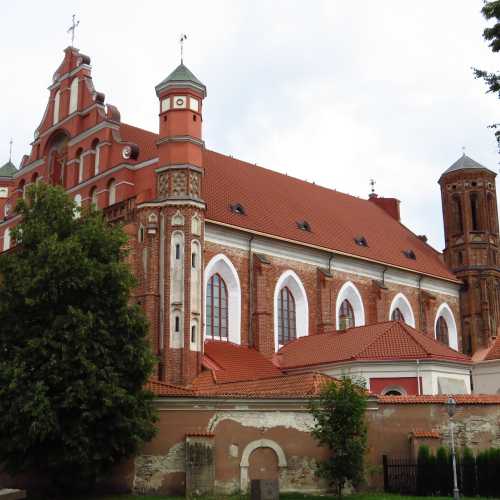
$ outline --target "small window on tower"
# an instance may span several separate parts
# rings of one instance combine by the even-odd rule
[[[176,260],[179,260],[180,258],[180,244],[177,243],[175,246],[175,256]]]
[[[192,254],[192,268],[195,269],[196,267],[196,254],[194,251]]]
[[[175,316],[175,332],[179,332],[180,330],[180,318],[179,316]]]
[[[243,206],[239,203],[235,203],[230,205],[231,212],[232,212],[235,214],[242,215],[246,215],[246,212]]]
[[[311,228],[310,224],[306,221],[304,220],[300,220],[302,221],[297,221],[296,224],[298,228],[304,231],[311,232]]]
[[[192,325],[191,330],[191,343],[195,343],[196,341],[196,326],[194,325]]]

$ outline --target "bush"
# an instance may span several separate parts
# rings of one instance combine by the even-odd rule
[[[462,493],[466,496],[474,496],[476,491],[476,467],[475,458],[469,447],[465,447],[462,454],[461,461],[461,479]]]
[[[422,445],[419,449],[418,453],[417,462],[417,494],[420,496],[430,496],[432,493],[432,479],[433,473],[431,461],[431,454],[430,450],[428,446]]]
[[[436,470],[437,474],[435,474],[436,480],[437,492],[442,496],[446,496],[450,495],[453,489],[453,480],[452,461],[451,454],[442,446],[438,448],[436,456]]]

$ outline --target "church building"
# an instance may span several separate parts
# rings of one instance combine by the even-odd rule
[[[147,131],[121,121],[120,113],[94,86],[89,57],[69,46],[49,88],[49,101],[29,151],[17,169],[9,162],[0,169],[0,238],[4,251],[14,245],[9,231],[19,220],[13,208],[28,186],[41,181],[63,186],[78,206],[95,206],[112,223],[122,223],[130,239],[130,263],[138,282],[133,299],[142,306],[150,322],[150,340],[158,360],[152,385],[203,393],[230,391],[233,383],[248,392],[256,380],[282,379],[283,387],[300,383],[314,384],[318,376],[337,376],[345,372],[363,376],[373,394],[408,394],[471,393],[475,362],[497,361],[500,306],[499,241],[495,173],[464,155],[440,176],[446,246],[443,255],[428,245],[424,236],[416,236],[400,221],[399,200],[372,194],[365,200],[291,177],[209,150],[202,137],[203,109],[208,89],[182,62],[155,89],[158,105],[158,130]]]

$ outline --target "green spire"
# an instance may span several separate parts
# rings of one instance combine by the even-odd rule
[[[192,87],[199,91],[201,91],[204,97],[206,96],[206,86],[182,63],[160,83],[155,87],[157,94],[164,89],[171,87]]]
[[[4,165],[0,167],[0,177],[12,177],[17,173],[17,169],[13,163],[9,160],[9,161],[4,164]]]

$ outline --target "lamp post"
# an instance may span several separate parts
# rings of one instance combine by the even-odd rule
[[[460,500],[457,477],[456,460],[454,441],[454,428],[452,419],[456,411],[456,406],[457,404],[455,400],[452,396],[449,396],[446,403],[447,412],[449,417],[449,427],[451,438],[452,463],[453,471],[453,496],[454,500]]]

